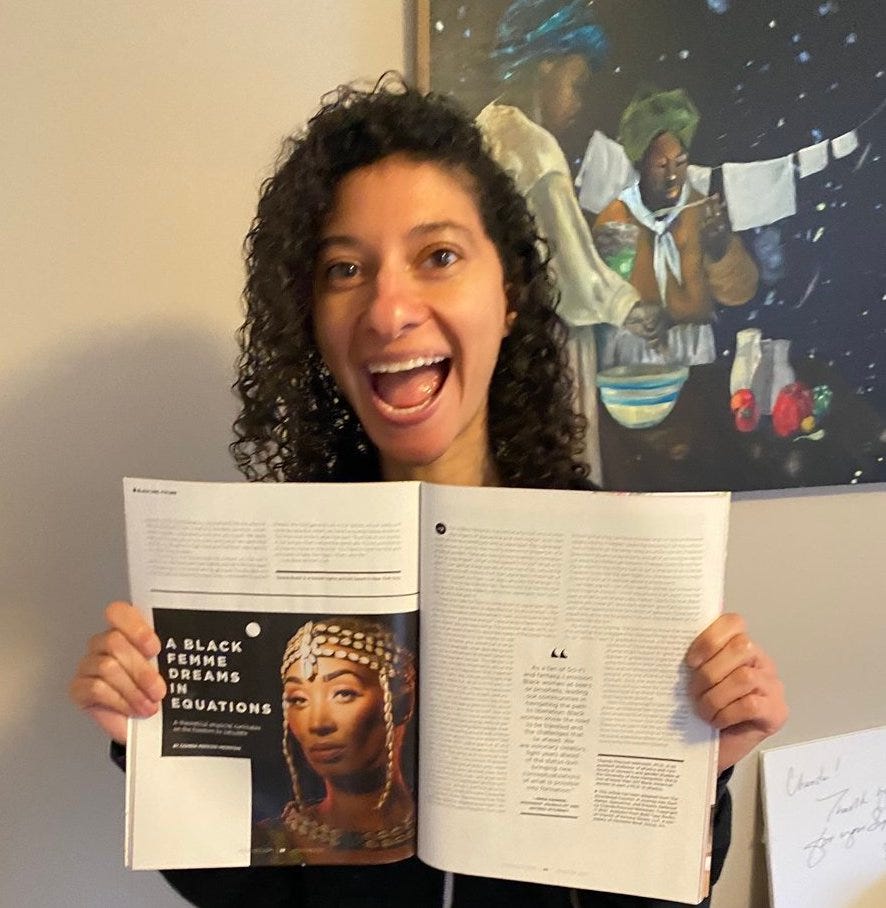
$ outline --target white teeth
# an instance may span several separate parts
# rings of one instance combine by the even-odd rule
[[[432,357],[418,357],[403,361],[394,363],[370,363],[367,368],[371,374],[388,373],[395,373],[432,365],[444,361],[448,358],[444,356],[434,356]]]

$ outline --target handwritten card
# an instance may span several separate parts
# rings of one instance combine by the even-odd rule
[[[767,830],[768,862],[773,908],[883,908],[886,904],[886,727],[767,750],[762,755],[763,800]]]

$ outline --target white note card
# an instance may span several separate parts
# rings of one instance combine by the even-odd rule
[[[886,904],[886,726],[763,751],[761,768],[772,908],[883,908]]]

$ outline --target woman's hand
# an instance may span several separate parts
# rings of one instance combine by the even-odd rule
[[[666,355],[668,347],[668,322],[665,308],[657,302],[650,302],[638,301],[630,310],[623,324],[625,329],[647,341],[651,348]]]
[[[104,612],[109,628],[91,638],[69,687],[69,694],[74,703],[88,714],[115,742],[126,743],[126,717],[146,717],[155,714],[166,691],[165,683],[154,665],[149,661],[161,651],[160,641],[138,610],[127,602],[112,602]]]
[[[720,261],[726,253],[732,237],[732,229],[726,204],[720,201],[719,196],[715,195],[704,204],[700,236],[701,247],[705,254],[714,262]]]
[[[783,687],[773,662],[763,650],[748,637],[744,620],[738,614],[723,614],[693,641],[687,652],[686,661],[692,671],[690,690],[698,715],[720,731],[719,772],[735,764],[762,741],[779,730],[784,724],[788,716]]]

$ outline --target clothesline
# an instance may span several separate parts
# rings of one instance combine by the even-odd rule
[[[856,132],[864,127],[882,113],[886,107],[886,98],[875,108],[872,112],[853,128],[843,133],[838,139]],[[724,165],[720,164],[718,165],[701,165],[712,171],[721,170]],[[832,142],[837,139],[825,140],[808,147],[816,147],[821,144],[825,144],[829,141]],[[788,157],[799,154],[804,149],[800,149],[782,157]],[[756,162],[747,162],[750,163],[758,163]]]
[[[707,203],[711,198],[709,191],[713,170],[723,170],[723,192],[733,229],[744,230],[764,226],[796,214],[796,181],[819,172],[828,166],[831,155],[835,159],[845,157],[859,148],[858,131],[882,113],[886,106],[885,99],[854,128],[831,139],[826,139],[777,158],[743,163],[727,163],[712,166],[688,165],[687,181],[690,186],[705,197],[678,208],[685,208]],[[599,131],[595,131],[590,140],[575,183],[578,190],[579,203],[585,210],[598,213],[638,179],[637,173],[620,144]],[[664,209],[656,214],[663,215],[674,209]]]

